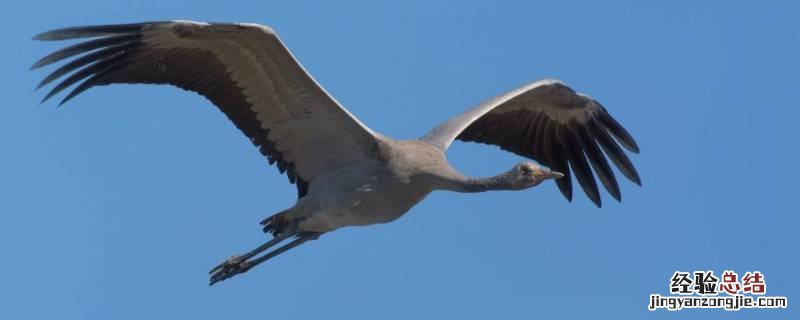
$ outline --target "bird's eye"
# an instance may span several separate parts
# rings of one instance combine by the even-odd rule
[[[530,168],[526,167],[521,167],[520,169],[522,174],[525,175],[530,175],[531,173],[532,172]]]

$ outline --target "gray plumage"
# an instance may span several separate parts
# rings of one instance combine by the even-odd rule
[[[389,222],[401,216],[435,190],[466,192],[527,189],[552,178],[564,196],[571,201],[573,175],[589,198],[599,207],[602,201],[592,171],[612,197],[621,200],[620,189],[606,157],[631,181],[640,184],[640,179],[633,165],[619,145],[638,154],[638,146],[632,137],[596,100],[576,92],[557,80],[537,81],[491,99],[437,126],[419,140],[397,141],[371,130],[335,101],[301,66],[270,27],[252,24],[211,24],[187,21],[159,22],[66,28],[38,34],[35,40],[59,40],[94,38],[57,51],[37,61],[32,68],[38,68],[75,56],[79,56],[55,70],[39,84],[38,89],[66,75],[44,98],[43,102],[72,85],[77,84],[61,104],[94,86],[121,83],[167,84],[202,94],[221,110],[258,148],[261,153],[298,187],[298,199],[295,205],[262,221],[265,231],[275,235],[272,240],[246,254],[230,258],[212,270],[211,283],[227,279],[302,243],[339,228]],[[464,176],[448,164],[444,154],[454,140],[491,144],[548,166],[552,171],[530,162],[521,163],[496,176],[477,179]],[[285,240],[289,243],[261,256],[256,255]]]

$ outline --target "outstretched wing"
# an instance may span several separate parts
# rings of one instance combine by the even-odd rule
[[[556,171],[564,173],[565,177],[555,180],[561,192],[568,200],[572,200],[572,184],[570,176],[574,174],[587,196],[599,207],[601,203],[597,185],[592,175],[592,169],[610,194],[617,200],[621,200],[620,189],[603,152],[627,178],[637,184],[641,184],[639,176],[631,162],[618,144],[635,153],[640,150],[633,138],[598,102],[587,96],[576,92],[557,80],[541,80],[496,97],[441,124],[428,133],[422,140],[432,144],[445,151],[454,139],[495,145],[519,155],[534,159]]]
[[[70,73],[46,95],[42,102],[72,85],[80,82],[60,103],[66,102],[91,87],[119,83],[169,84],[201,94],[217,106],[259,149],[271,164],[276,163],[281,173],[286,172],[290,181],[297,184],[299,197],[305,195],[309,186],[317,176],[374,155],[375,134],[335,101],[301,66],[269,27],[251,24],[212,24],[184,21],[157,22],[65,28],[36,35],[35,40],[62,40],[82,38],[94,38],[54,52],[35,63],[32,68],[39,68],[64,59],[80,55],[51,73],[40,83],[39,88]]]

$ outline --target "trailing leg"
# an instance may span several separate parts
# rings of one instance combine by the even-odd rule
[[[261,252],[290,237],[280,234],[268,242],[244,255],[237,257],[235,256],[211,270],[210,285],[214,284],[232,277],[238,274],[246,272],[257,265],[297,246],[308,241],[317,239],[322,233],[312,232],[303,232],[296,235],[295,239],[285,245],[254,259],[250,259]]]

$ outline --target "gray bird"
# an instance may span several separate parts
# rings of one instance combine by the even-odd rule
[[[270,27],[254,24],[205,23],[188,21],[163,21],[142,23],[64,28],[39,34],[33,39],[46,41],[91,38],[45,56],[33,65],[33,70],[67,58],[76,57],[48,75],[36,89],[69,74],[47,94],[41,102],[79,82],[62,100],[62,104],[91,87],[119,83],[168,84],[203,95],[220,109],[297,188],[298,197],[296,205],[262,220],[263,230],[274,235],[271,240],[249,252],[231,257],[211,270],[210,284],[230,278],[298,245],[345,226],[362,226],[394,221],[436,189],[470,193],[498,190],[524,190],[552,178],[563,195],[572,200],[572,174],[588,196],[598,207],[602,204],[593,172],[613,198],[620,200],[620,189],[606,157],[632,182],[640,185],[640,179],[634,167],[619,145],[631,152],[638,153],[638,146],[630,134],[596,101],[556,80],[540,80],[495,97],[439,125],[418,140],[397,141],[371,130],[346,110],[305,71]],[[493,177],[479,178],[467,177],[449,165],[444,154],[454,140],[490,144],[531,159],[550,168],[546,169],[532,162],[521,163]],[[260,256],[262,252],[286,240],[286,244]]]

